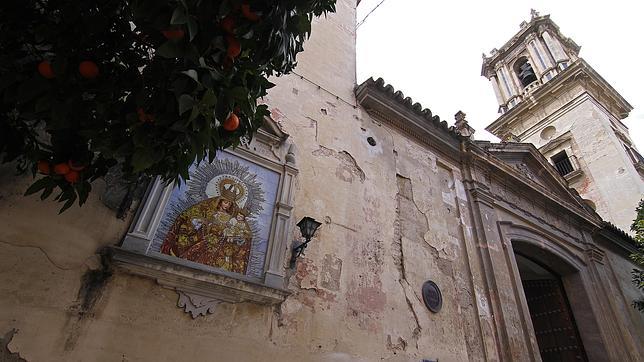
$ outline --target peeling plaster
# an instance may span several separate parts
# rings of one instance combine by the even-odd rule
[[[477,287],[475,290],[475,294],[478,306],[479,314],[479,316],[486,317],[490,316],[491,312],[490,311],[489,304],[484,292],[480,290],[481,289]]]
[[[393,351],[405,351],[407,347],[407,342],[403,338],[399,336],[396,341],[397,342],[393,344],[391,335],[387,335],[387,343],[386,345],[388,350]]]
[[[0,361],[5,362],[26,362],[26,360],[22,358],[18,352],[13,352],[9,349],[9,345],[13,338],[15,334],[19,331],[15,329],[11,329],[11,330],[4,334],[4,335],[0,340]]]
[[[305,117],[310,120],[310,128],[314,128],[315,130],[315,141],[318,142],[318,137],[319,133],[318,128],[318,121],[308,116]]]
[[[357,321],[359,327],[364,330],[375,332],[381,329],[382,314],[387,304],[387,295],[383,289],[383,284],[381,278],[383,271],[383,241],[371,239],[365,242],[355,243],[351,251],[353,266],[360,266],[359,272],[354,274],[350,275],[353,279],[349,281],[346,294],[347,298],[347,302],[350,307],[347,311],[347,315]]]
[[[320,283],[323,288],[328,289],[334,291],[338,291],[340,288],[340,280],[342,269],[342,260],[338,258],[332,254],[325,254],[323,261],[322,269],[320,275]]]
[[[363,184],[366,178],[364,171],[358,166],[358,165],[354,157],[346,151],[342,151],[338,152],[320,145],[318,149],[312,152],[313,155],[319,157],[335,157],[339,162],[335,174],[340,180],[351,183],[352,183],[356,177]]]

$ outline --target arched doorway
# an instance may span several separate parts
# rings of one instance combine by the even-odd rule
[[[515,258],[534,331],[541,357],[544,362],[553,361],[584,361],[588,360],[570,305],[561,277],[554,271],[525,255],[515,251]]]

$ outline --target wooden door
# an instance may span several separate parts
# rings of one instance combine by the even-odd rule
[[[541,356],[544,362],[557,361],[588,361],[568,303],[562,283],[559,279],[523,280],[523,286]]]

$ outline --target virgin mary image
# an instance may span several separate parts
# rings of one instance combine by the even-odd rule
[[[181,212],[176,218],[169,230],[159,251],[166,254],[237,273],[246,274],[250,253],[252,236],[245,218],[249,212],[241,208],[239,202],[244,198],[245,188],[232,178],[221,178],[218,183],[219,195],[199,202]]]

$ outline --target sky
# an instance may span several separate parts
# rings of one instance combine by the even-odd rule
[[[633,106],[633,110],[623,122],[629,127],[630,135],[640,152],[644,151],[644,45],[644,20],[644,0],[582,1],[565,0],[549,1],[503,1],[497,0],[473,1],[385,0],[357,30],[357,80],[359,84],[370,76],[379,77],[451,124],[458,109],[465,112],[470,125],[476,129],[475,139],[497,140],[483,129],[498,117],[498,106],[491,84],[481,75],[482,53],[489,55],[491,49],[500,47],[519,31],[521,21],[530,21],[530,11],[533,7],[542,15],[550,14],[551,18],[559,27],[561,32],[581,46],[580,57],[584,59]],[[358,8],[357,21],[362,20],[381,0],[362,0]]]

